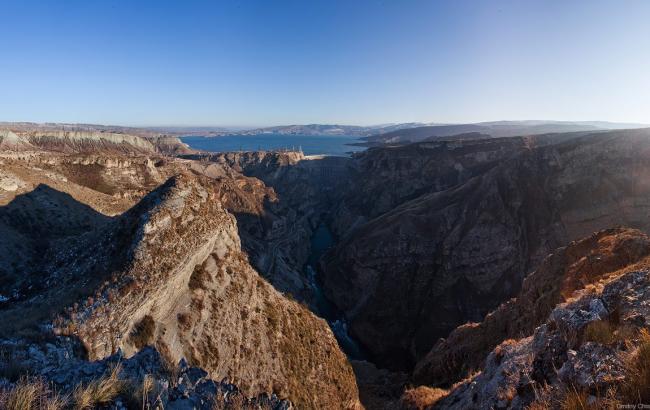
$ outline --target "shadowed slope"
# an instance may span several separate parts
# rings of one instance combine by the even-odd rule
[[[111,219],[88,206],[77,201],[71,195],[41,184],[31,191],[17,196],[7,205],[0,207],[0,281],[0,294],[23,299],[27,294],[37,292],[45,286],[43,266],[51,254],[56,252],[55,248],[69,246],[73,250],[76,238],[101,229]]]

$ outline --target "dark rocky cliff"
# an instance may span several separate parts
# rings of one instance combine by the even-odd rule
[[[524,278],[553,249],[599,229],[620,225],[635,227],[647,231],[650,223],[646,216],[649,209],[650,187],[643,176],[649,174],[650,132],[645,129],[583,135],[561,143],[537,145],[534,140],[485,141],[428,146],[419,144],[407,147],[372,150],[358,158],[361,172],[351,180],[364,182],[339,207],[338,219],[339,233],[351,226],[341,243],[329,253],[324,263],[326,289],[330,298],[346,313],[352,332],[382,365],[408,370],[428,352],[439,337],[444,337],[456,326],[467,321],[480,321],[485,314],[518,291]]]

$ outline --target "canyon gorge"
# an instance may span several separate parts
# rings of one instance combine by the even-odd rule
[[[137,386],[153,379],[152,394],[134,399],[124,389],[106,401],[92,403],[98,408],[243,408],[304,409],[473,408],[559,408],[574,395],[602,406],[624,403],[650,386],[636,385],[629,369],[650,345],[648,274],[650,219],[650,129],[580,131],[503,137],[472,133],[375,146],[347,157],[304,155],[301,151],[196,152],[176,137],[91,129],[61,130],[25,126],[0,129],[0,388],[14,388],[24,375],[37,375],[67,394],[111,374]]]

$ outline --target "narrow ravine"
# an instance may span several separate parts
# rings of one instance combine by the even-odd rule
[[[357,342],[349,335],[347,323],[342,312],[338,310],[330,300],[324,294],[319,276],[318,261],[328,248],[332,246],[334,241],[331,232],[325,224],[319,224],[311,238],[311,252],[304,269],[304,273],[308,278],[314,293],[314,297],[317,313],[327,321],[331,328],[342,350],[347,354],[349,358],[357,360],[365,360],[366,356]]]

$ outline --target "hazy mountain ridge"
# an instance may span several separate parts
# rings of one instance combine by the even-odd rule
[[[432,140],[437,138],[450,137],[458,134],[471,133],[480,133],[489,135],[494,138],[504,137],[525,136],[553,133],[561,133],[585,131],[613,130],[622,129],[644,128],[649,126],[643,124],[617,123],[598,121],[556,121],[528,120],[526,121],[500,121],[460,124],[438,125],[407,128],[370,136],[364,138],[369,146],[385,144],[401,144],[420,141],[425,139]]]
[[[326,135],[339,136],[354,136],[358,137],[384,133],[402,129],[417,127],[424,125],[423,123],[399,123],[397,124],[385,124],[373,126],[364,126],[324,124],[289,125],[258,128],[238,131],[229,131],[221,133],[210,133],[209,136],[230,135],[251,135],[270,134],[320,136]]]

